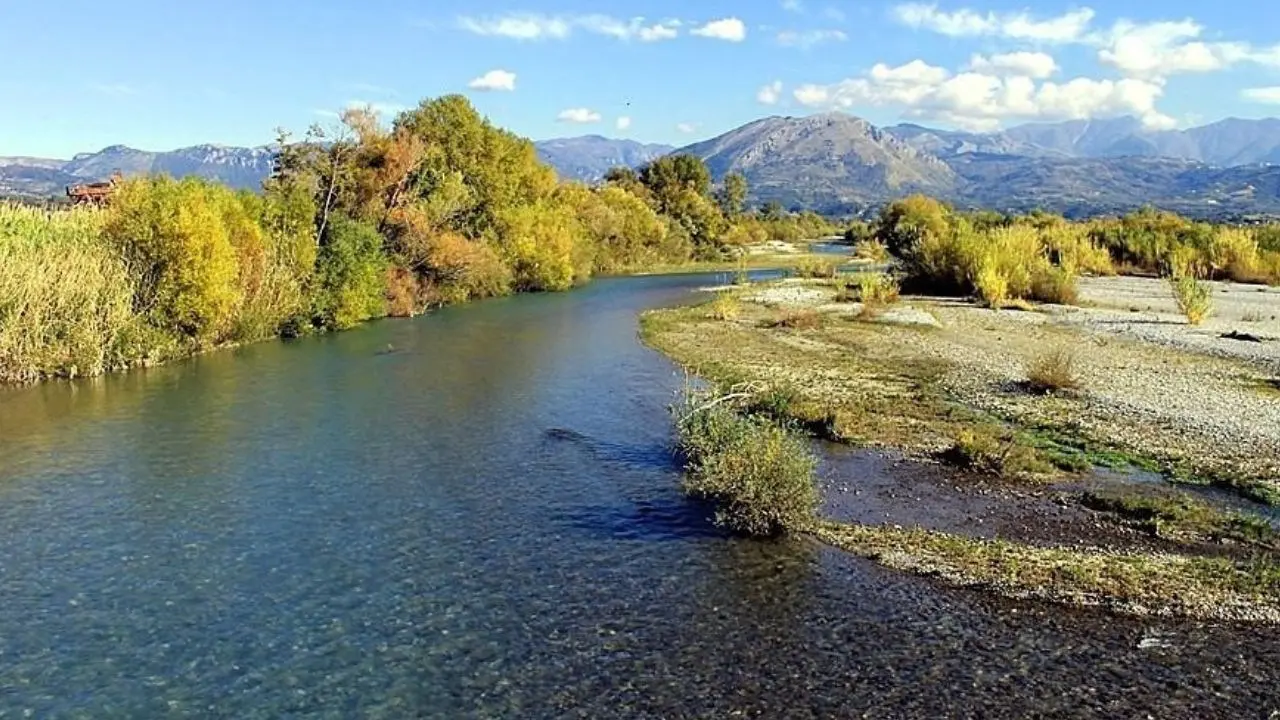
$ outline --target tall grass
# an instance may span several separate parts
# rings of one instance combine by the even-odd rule
[[[105,214],[100,210],[78,209],[53,212],[11,205],[0,205],[0,382],[27,382],[45,377],[93,375],[128,364],[144,354],[140,342],[146,334],[132,310],[133,282],[123,259],[100,240]]]

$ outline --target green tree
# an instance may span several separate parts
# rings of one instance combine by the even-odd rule
[[[386,315],[386,258],[382,250],[383,241],[373,224],[352,219],[340,211],[331,216],[323,237],[317,261],[314,303],[315,322],[318,326],[334,329],[346,329],[366,320]]]
[[[722,211],[728,218],[738,218],[743,212],[749,190],[748,183],[744,175],[740,173],[730,173],[725,176],[717,198]]]

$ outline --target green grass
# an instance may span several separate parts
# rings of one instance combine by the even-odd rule
[[[1215,541],[1225,539],[1274,549],[1278,547],[1276,533],[1266,521],[1251,515],[1226,511],[1182,493],[1161,493],[1132,490],[1127,492],[1109,491],[1085,492],[1081,498],[1081,504],[1091,509],[1116,515],[1153,536],[1175,539],[1191,537]]]

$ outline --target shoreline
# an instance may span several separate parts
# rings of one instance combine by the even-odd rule
[[[1176,478],[1229,487],[1248,498],[1274,500],[1274,487],[1256,470],[1195,476],[1193,472],[1238,459],[1227,442],[1208,445],[1217,456],[1180,467],[1176,461],[1207,444],[1174,447],[1170,438],[1218,437],[1222,423],[1169,429],[1141,413],[1125,418],[1110,411],[1107,380],[1092,378],[1087,388],[1075,394],[1040,396],[1018,390],[1013,381],[1023,370],[1012,360],[1030,347],[1092,336],[1078,324],[1056,328],[1056,307],[994,313],[954,299],[910,297],[875,319],[859,318],[858,308],[834,300],[835,291],[820,281],[789,281],[732,288],[728,292],[742,308],[732,317],[713,317],[712,304],[651,311],[642,316],[642,340],[691,372],[714,383],[754,382],[788,396],[776,420],[842,445],[901,454],[905,462],[940,468],[945,484],[970,484],[976,472],[945,468],[965,434],[992,433],[1000,455],[995,503],[1045,517],[1059,512],[1044,505],[1049,497],[1074,518],[1075,532],[1062,525],[1052,543],[980,537],[931,523],[889,520],[880,523],[820,521],[808,532],[821,540],[890,566],[1011,597],[1036,597],[1072,605],[1103,606],[1130,614],[1280,622],[1280,571],[1275,570],[1275,529],[1256,514],[1186,492],[1166,482]],[[1242,358],[1222,359],[1139,338],[1113,337],[1090,363],[1116,355],[1120,372],[1142,359],[1182,375],[1207,366],[1206,378],[1234,377]],[[1104,493],[1060,491],[1072,478],[1094,478],[1097,466],[1121,480]],[[1218,392],[1220,386],[1196,376],[1179,386],[1189,392]],[[830,486],[859,487],[858,474],[821,478]],[[1116,527],[1142,543],[1117,549]],[[1159,484],[1136,475],[1155,468],[1167,473]],[[1267,464],[1277,459],[1250,446],[1252,459]],[[1009,401],[1008,407],[983,403],[984,393]],[[1121,427],[1144,430],[1128,437],[1113,435]],[[1177,409],[1166,388],[1156,400]],[[962,362],[956,359],[971,348],[987,348]],[[1112,422],[1088,426],[1091,413]],[[1130,374],[1141,378],[1148,368],[1138,366]],[[791,317],[808,318],[804,324],[786,322]],[[1128,278],[1099,283],[1130,284]],[[1104,306],[1083,312],[1110,313]],[[1120,392],[1146,392],[1123,385]]]

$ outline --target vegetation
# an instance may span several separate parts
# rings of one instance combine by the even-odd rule
[[[727,321],[735,320],[741,313],[741,304],[738,298],[730,292],[721,292],[717,296],[708,306],[708,316],[716,320]]]
[[[1190,221],[1175,214],[1146,209],[1118,218],[1105,218],[1074,224],[1060,217],[1038,212],[1023,216],[1006,216],[989,212],[960,213],[932,198],[915,195],[888,204],[868,231],[850,233],[869,248],[882,247],[901,261],[908,283],[917,289],[935,293],[971,295],[992,308],[1026,300],[1072,305],[1078,301],[1076,281],[1081,274],[1110,275],[1118,271],[1171,276],[1177,296],[1187,298],[1188,317],[1204,318],[1208,291],[1195,278],[1280,284],[1280,231],[1271,225],[1249,228],[1212,225]]]
[[[1199,325],[1212,313],[1212,290],[1210,286],[1199,280],[1192,274],[1184,274],[1169,280],[1173,296],[1179,310],[1191,325]]]
[[[1184,493],[1131,492],[1126,493],[1100,491],[1083,493],[1080,503],[1091,509],[1113,514],[1153,536],[1174,539],[1189,537],[1213,542],[1224,540],[1273,548],[1278,548],[1276,533],[1266,521],[1255,516],[1221,510],[1208,503],[1196,499]]]
[[[815,476],[816,461],[803,438],[763,416],[739,412],[735,404],[743,393],[731,393],[717,397],[689,393],[684,404],[676,409],[681,451],[688,463],[684,489],[689,495],[711,501],[716,505],[715,521],[718,525],[739,533],[756,536],[774,536],[809,529],[819,503]]]
[[[598,273],[617,273],[742,257],[746,243],[815,238],[839,230],[813,213],[791,214],[775,206],[748,211],[746,179],[732,174],[716,189],[703,161],[691,156],[666,156],[637,171],[616,169],[601,188],[561,182],[537,157],[531,142],[493,126],[460,95],[426,100],[384,125],[370,110],[347,110],[337,130],[314,128],[298,143],[282,135],[276,170],[260,194],[237,192],[206,181],[141,178],[124,183],[105,210],[49,210],[0,204],[0,383],[88,375],[174,358],[225,344],[347,328],[375,317],[414,315],[436,306],[511,293],[569,289]]]
[[[1040,354],[1029,363],[1027,368],[1028,388],[1033,392],[1044,394],[1066,390],[1076,390],[1082,385],[1075,366],[1076,360],[1074,353],[1064,348],[1057,348]]]

